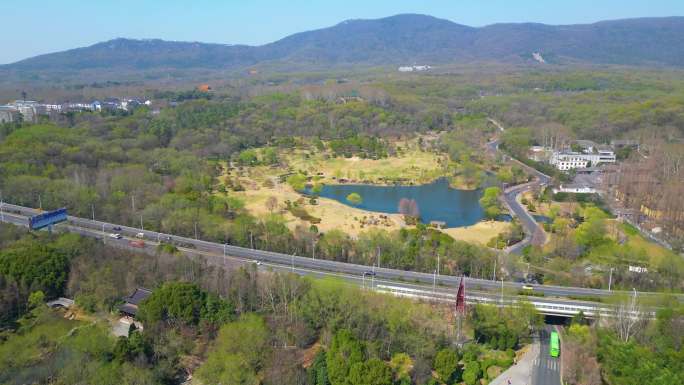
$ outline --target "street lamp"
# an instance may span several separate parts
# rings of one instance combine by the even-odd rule
[[[612,267],[610,268],[609,281],[608,289],[609,293],[611,291],[612,279],[612,275],[614,268]]]
[[[436,278],[437,270],[433,270],[433,294],[435,293],[436,287]]]

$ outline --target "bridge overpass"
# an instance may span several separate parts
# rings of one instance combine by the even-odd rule
[[[244,263],[259,262],[259,268],[277,271],[288,271],[303,275],[319,277],[333,276],[365,287],[368,281],[374,289],[404,296],[439,301],[450,301],[460,281],[460,277],[433,274],[338,262],[252,249],[166,234],[77,217],[69,216],[67,222],[57,225],[56,229],[99,239],[112,246],[154,255],[158,243],[162,241],[175,244],[183,252],[191,256],[201,256],[219,263]],[[527,298],[543,314],[562,316],[571,316],[582,311],[589,316],[608,312],[604,305],[589,301],[592,299],[611,296],[614,292],[598,289],[544,285],[535,285],[534,292],[543,297],[500,296],[501,291],[516,293],[522,289],[523,283],[464,278],[470,296],[467,300],[472,303],[512,304],[519,298]],[[29,216],[36,214],[38,210],[21,206],[4,204],[0,220],[22,226],[27,226]],[[131,247],[130,241],[136,240],[139,233],[143,234],[146,244],[144,248]],[[112,231],[124,236],[120,239],[107,237]],[[650,296],[658,293],[639,293],[638,296]]]

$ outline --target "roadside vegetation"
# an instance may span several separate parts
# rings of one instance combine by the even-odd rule
[[[198,383],[327,384],[431,384],[476,383],[481,379],[491,379],[513,363],[514,351],[526,344],[539,319],[527,309],[509,310],[503,318],[495,308],[479,307],[463,323],[463,334],[470,342],[460,349],[453,347],[456,326],[449,307],[378,294],[334,280],[313,280],[295,275],[258,271],[253,264],[214,265],[205,260],[163,253],[152,256],[131,254],[73,235],[32,235],[3,224],[0,251],[0,277],[7,285],[2,288],[0,307],[5,315],[0,342],[0,382],[14,384],[50,381],[61,383],[173,384],[184,382],[190,372]],[[38,258],[25,261],[24,270],[42,270],[46,276],[63,276],[66,281],[55,291],[47,290],[54,285],[35,277],[18,280],[6,271],[13,261],[5,257],[20,248],[37,249],[43,247],[49,258],[65,255],[66,265],[46,264]],[[130,328],[128,336],[114,337],[111,332],[121,298],[140,286],[153,289],[152,295],[140,305],[138,317],[145,329]],[[75,297],[77,307],[64,311],[49,309],[44,302],[59,296]]]

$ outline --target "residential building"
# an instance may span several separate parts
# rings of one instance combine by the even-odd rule
[[[138,288],[129,296],[122,299],[126,302],[119,306],[119,311],[124,314],[131,317],[135,317],[137,313],[139,304],[151,295],[153,291],[143,288]]]

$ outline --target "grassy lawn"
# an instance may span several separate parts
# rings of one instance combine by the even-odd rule
[[[34,325],[30,327],[22,328],[21,332],[10,336],[7,340],[0,344],[0,368],[4,368],[8,369],[29,366],[33,364],[41,362],[45,357],[50,355],[57,347],[61,340],[67,336],[71,329],[85,324],[82,322],[69,320],[62,317],[58,312],[47,309],[36,318],[26,322],[27,325]]]
[[[323,153],[316,153],[312,154],[308,151],[297,150],[284,155],[285,161],[293,171],[305,171],[311,175],[322,174],[322,182],[330,184],[338,183],[341,178],[353,183],[385,184],[394,181],[400,181],[404,183],[421,184],[428,183],[447,174],[446,166],[446,156],[413,148],[401,154],[382,159],[364,159],[357,157],[346,158],[342,157],[332,158]]]
[[[482,221],[470,226],[444,229],[443,232],[444,232],[456,239],[472,243],[477,243],[482,245],[486,245],[488,241],[495,237],[499,234],[509,230],[511,225],[509,222],[497,221]]]

